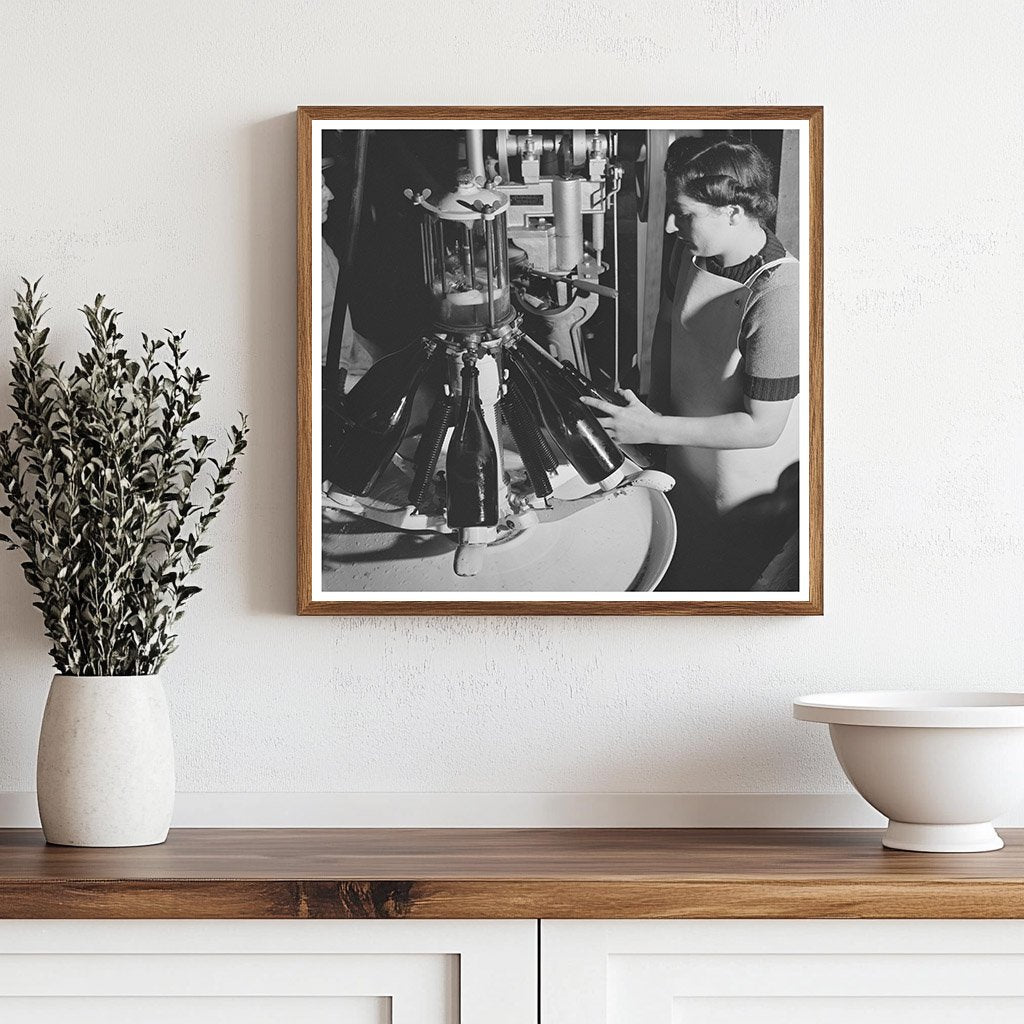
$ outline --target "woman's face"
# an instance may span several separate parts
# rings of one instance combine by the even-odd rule
[[[327,218],[329,203],[334,198],[333,194],[325,182],[322,172],[321,177],[322,184],[321,189],[322,210],[321,223],[325,222]]]
[[[678,190],[673,196],[670,192],[667,210],[666,234],[675,234],[696,255],[705,257],[718,256],[727,249],[730,239],[730,226],[729,207],[716,207],[693,199]]]

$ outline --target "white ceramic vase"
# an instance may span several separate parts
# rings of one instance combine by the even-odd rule
[[[44,835],[49,843],[72,846],[109,847],[156,845],[166,840],[172,814],[175,789],[173,746],[164,690],[159,676],[103,676],[83,677],[56,675],[51,685],[41,727],[37,765],[37,798]]]

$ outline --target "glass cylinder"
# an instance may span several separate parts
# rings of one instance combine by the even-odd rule
[[[435,207],[423,202],[424,221],[422,238],[424,273],[434,304],[434,320],[437,327],[458,332],[484,331],[504,323],[511,316],[511,294],[508,271],[507,219],[504,210],[509,200],[502,194],[481,188],[474,181],[460,182],[459,190],[441,199]]]

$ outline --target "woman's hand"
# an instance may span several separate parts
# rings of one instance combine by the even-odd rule
[[[621,406],[588,397],[581,397],[581,401],[591,407],[602,417],[600,421],[602,426],[613,440],[620,443],[659,443],[659,430],[663,417],[649,409],[631,390],[624,390],[619,393],[628,401],[628,405]]]

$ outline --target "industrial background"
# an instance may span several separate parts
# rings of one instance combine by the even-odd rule
[[[797,590],[798,584],[799,497],[799,409],[791,410],[775,451],[725,464],[634,445],[619,449],[577,397],[597,383],[599,399],[627,387],[662,413],[670,401],[671,358],[656,329],[678,232],[667,233],[666,161],[670,151],[695,153],[723,140],[753,144],[770,167],[767,186],[779,203],[764,224],[800,253],[800,141],[796,130],[702,128],[699,121],[670,130],[593,124],[484,129],[394,128],[321,128],[313,124],[322,225],[313,256],[321,287],[311,344],[324,360],[319,380],[323,422],[314,422],[312,446],[323,454],[318,477],[326,481],[314,579],[336,598],[367,591],[560,592]],[[701,409],[733,410],[741,396],[726,389],[698,399]],[[765,577],[788,543],[790,570]],[[588,428],[554,434],[582,414]],[[799,345],[795,295],[792,345]],[[478,397],[463,403],[466,380]],[[506,396],[497,381],[508,374]]]

